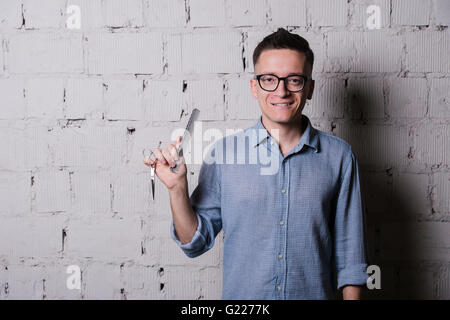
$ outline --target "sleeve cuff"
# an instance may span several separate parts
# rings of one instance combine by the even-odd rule
[[[367,269],[367,264],[357,264],[345,268],[339,271],[337,277],[338,289],[340,289],[346,285],[366,285],[367,283],[368,275],[366,271]]]
[[[194,253],[201,250],[204,246],[206,242],[205,238],[201,232],[203,225],[202,219],[197,215],[198,224],[197,229],[193,237],[189,243],[187,243],[183,244],[178,238],[175,233],[175,230],[173,220],[173,218],[171,222],[171,234],[172,238],[180,248],[184,251],[186,255],[190,257],[193,257],[198,256],[194,254]]]

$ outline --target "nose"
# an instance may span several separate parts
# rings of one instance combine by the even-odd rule
[[[291,91],[287,90],[286,83],[285,84],[286,79],[280,79],[279,85],[278,86],[275,92],[275,94],[281,97],[284,97],[289,95]]]

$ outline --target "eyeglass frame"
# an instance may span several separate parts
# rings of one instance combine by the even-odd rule
[[[253,76],[258,82],[258,84],[262,90],[269,92],[273,92],[277,90],[281,81],[282,80],[287,91],[296,93],[297,92],[302,92],[308,80],[311,80],[312,78],[302,74],[292,74],[286,77],[278,77],[277,75],[273,74],[262,74],[258,75]],[[300,90],[294,91],[290,90],[287,88],[286,79],[293,76],[299,76],[304,79],[304,83],[302,88]],[[267,76],[268,75],[273,76],[277,78],[278,82],[274,90],[268,90],[263,88],[260,82],[260,78],[263,76]]]

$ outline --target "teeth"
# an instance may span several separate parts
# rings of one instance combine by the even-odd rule
[[[281,104],[272,104],[275,106],[287,106],[291,104],[289,103],[285,103]]]

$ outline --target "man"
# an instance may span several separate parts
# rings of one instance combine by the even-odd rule
[[[171,228],[172,237],[188,257],[196,257],[212,248],[217,234],[222,228],[225,234],[223,268],[223,299],[336,299],[336,287],[343,290],[343,299],[359,299],[367,278],[366,249],[364,235],[364,223],[357,162],[350,145],[341,139],[313,128],[308,117],[302,114],[306,100],[312,98],[315,81],[311,79],[314,55],[305,39],[281,28],[265,38],[255,49],[253,57],[255,76],[250,82],[251,92],[258,101],[262,114],[255,126],[221,140],[212,147],[211,155],[231,153],[248,157],[256,149],[275,155],[279,166],[275,173],[263,175],[258,164],[203,163],[197,187],[189,199],[185,166],[183,162],[177,173],[172,173],[169,168],[175,166],[176,151],[181,139],[162,150],[155,148],[156,161],[146,161],[146,165],[156,165],[156,174],[169,190],[173,221]],[[243,136],[256,137],[256,143],[249,141],[244,150],[237,148],[233,142]],[[256,135],[248,134],[257,131]]]

